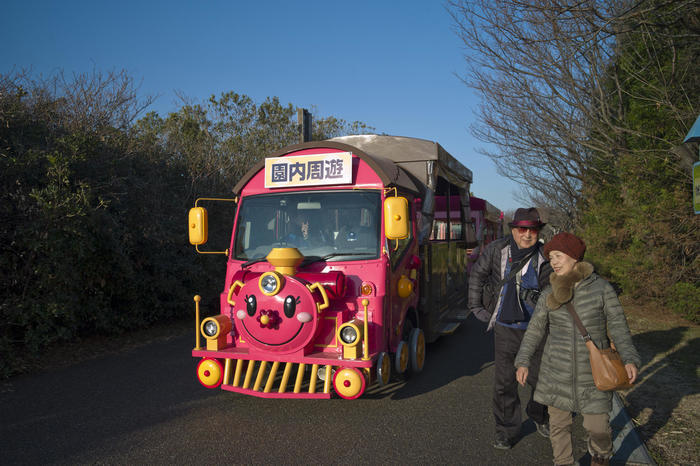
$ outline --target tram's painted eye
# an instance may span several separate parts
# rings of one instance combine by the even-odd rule
[[[252,317],[255,313],[257,308],[257,301],[255,296],[253,295],[248,295],[250,296],[246,296],[247,310],[248,315]]]
[[[296,309],[296,304],[298,304],[299,298],[295,298],[294,296],[290,295],[285,298],[284,305],[284,313],[287,318],[291,318],[294,316]]]

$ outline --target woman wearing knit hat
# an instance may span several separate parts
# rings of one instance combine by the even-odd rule
[[[550,418],[550,433],[555,465],[575,464],[571,437],[572,413],[577,411],[583,415],[583,423],[588,435],[588,450],[591,456],[591,465],[607,465],[612,454],[612,440],[608,414],[611,409],[612,392],[599,391],[594,384],[587,348],[565,304],[571,302],[598,349],[607,348],[612,340],[621,356],[631,382],[636,380],[640,358],[633,344],[625,316],[613,287],[596,273],[590,263],[582,261],[586,248],[585,243],[575,235],[565,232],[555,235],[543,248],[554,271],[550,276],[551,285],[544,290],[533,315],[515,360],[517,380],[522,386],[527,378],[531,358],[542,339],[546,338],[534,400],[547,405]]]

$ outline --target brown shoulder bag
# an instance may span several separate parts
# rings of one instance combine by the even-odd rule
[[[575,310],[570,301],[566,305],[569,312],[572,316],[581,335],[582,336],[589,351],[589,357],[594,381],[598,390],[605,391],[613,391],[626,389],[632,387],[622,360],[611,341],[611,348],[603,349],[597,348]]]

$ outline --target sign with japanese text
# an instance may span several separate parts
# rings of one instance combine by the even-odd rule
[[[265,188],[272,188],[345,184],[352,184],[352,155],[349,151],[340,153],[332,153],[270,158],[265,159]]]

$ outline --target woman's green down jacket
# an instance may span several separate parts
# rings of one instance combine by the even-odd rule
[[[541,295],[515,360],[515,367],[529,367],[531,358],[542,338],[547,338],[543,354],[534,398],[537,402],[567,411],[589,414],[600,414],[610,412],[612,393],[597,390],[593,381],[588,350],[566,306],[554,298],[552,286],[548,286]],[[598,348],[609,348],[608,334],[614,343],[625,364],[631,363],[640,368],[640,358],[633,344],[625,316],[613,287],[606,281],[593,272],[593,266],[585,262],[576,263],[575,269],[584,277],[573,289],[573,306]]]

